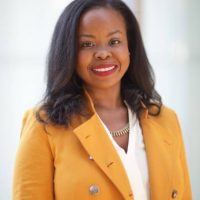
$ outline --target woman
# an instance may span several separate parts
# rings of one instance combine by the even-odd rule
[[[48,78],[46,96],[39,108],[28,111],[24,118],[20,145],[16,160],[13,193],[14,200],[48,200],[52,199],[61,200],[77,200],[81,199],[116,200],[126,199],[143,200],[166,200],[170,199],[191,200],[190,186],[182,138],[177,118],[174,112],[162,105],[161,98],[154,88],[154,82],[153,73],[144,49],[138,24],[134,16],[127,6],[121,0],[74,0],[62,13],[56,25],[51,44],[48,60]]]

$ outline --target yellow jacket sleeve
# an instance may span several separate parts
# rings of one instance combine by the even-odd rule
[[[178,119],[177,120],[177,116],[176,115],[177,124],[176,122],[177,126],[177,128],[179,133],[178,137],[179,135],[180,149],[180,156],[181,166],[182,164],[184,175],[183,173],[184,185],[184,191],[182,200],[192,200],[192,194],[189,175],[187,164],[185,151],[184,144],[181,132],[181,130]]]
[[[53,187],[53,180],[54,174],[53,157],[49,141],[49,136],[45,131],[44,126],[39,123],[35,118],[35,114],[31,111],[26,113],[23,122],[20,143],[17,154],[16,159],[14,170],[13,191],[13,200],[54,200]]]

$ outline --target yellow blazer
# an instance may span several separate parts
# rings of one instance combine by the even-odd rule
[[[42,124],[36,120],[34,111],[32,110],[26,113],[24,119],[20,143],[15,164],[13,188],[13,200],[92,200],[134,200],[134,194],[132,194],[131,187],[122,163],[108,136],[98,118],[93,105],[89,100],[89,109],[91,114],[89,118],[78,116],[74,117],[72,124],[69,128]],[[168,200],[172,199],[183,200],[192,200],[191,191],[185,157],[183,142],[179,125],[175,113],[171,110],[163,106],[160,115],[156,117],[149,115],[146,108],[140,118],[140,122],[143,133],[144,141],[146,149],[149,171],[151,200]]]

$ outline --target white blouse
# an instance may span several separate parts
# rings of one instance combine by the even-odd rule
[[[101,119],[100,119],[107,133],[113,144],[121,159],[127,174],[128,175],[134,198],[134,200],[148,200],[150,199],[149,184],[148,167],[146,154],[145,147],[143,139],[142,131],[140,126],[139,121],[134,113],[132,113],[131,109],[127,106],[128,110],[129,124],[129,137],[127,153],[124,150],[124,149],[119,146],[112,137],[108,129]]]

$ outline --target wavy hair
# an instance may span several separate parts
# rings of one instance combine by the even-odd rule
[[[37,113],[37,118],[44,123],[51,123],[59,125],[69,125],[72,115],[77,114],[81,114],[83,109],[86,104],[83,87],[83,83],[76,73],[77,60],[78,56],[78,32],[80,17],[89,10],[98,7],[108,7],[116,10],[122,15],[126,23],[128,42],[128,46],[130,53],[130,64],[126,73],[122,79],[121,90],[121,94],[123,98],[129,105],[132,110],[139,116],[139,115],[143,108],[141,102],[149,109],[153,104],[158,108],[155,112],[149,113],[152,115],[159,115],[162,103],[161,98],[155,89],[154,73],[147,57],[143,43],[138,23],[133,13],[123,1],[119,0],[75,0],[67,6],[62,13],[57,22],[54,31],[49,51],[47,62],[47,84],[45,96]],[[47,114],[47,118],[42,118],[40,114],[41,110]]]

